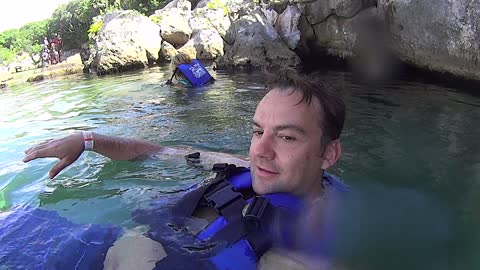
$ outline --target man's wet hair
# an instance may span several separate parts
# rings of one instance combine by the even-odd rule
[[[321,121],[320,125],[322,130],[322,146],[326,146],[331,141],[338,139],[342,131],[345,119],[345,104],[339,92],[334,89],[330,86],[321,81],[321,76],[303,74],[295,69],[288,67],[282,67],[266,71],[267,76],[266,93],[274,89],[293,92],[298,91],[302,93],[302,98],[299,103],[304,102],[310,105],[313,98],[317,98],[320,105],[320,117]]]

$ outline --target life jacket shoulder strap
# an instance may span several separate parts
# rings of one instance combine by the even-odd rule
[[[202,186],[186,194],[172,209],[173,215],[187,217],[192,216],[194,212],[199,206],[206,205],[213,207],[219,214],[233,219],[238,216],[233,209],[231,205],[237,205],[239,200],[242,204],[244,200],[241,193],[235,190],[235,188],[226,180],[239,171],[246,169],[242,167],[236,167],[234,164],[220,163],[213,165],[212,171],[216,173],[214,180],[210,184]],[[186,158],[191,158],[191,155],[187,155]]]

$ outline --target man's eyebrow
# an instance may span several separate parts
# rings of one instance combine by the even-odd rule
[[[284,130],[293,130],[302,134],[306,134],[306,130],[301,127],[297,125],[291,124],[286,124],[284,125],[280,125],[275,127],[274,129],[276,132]]]
[[[293,130],[302,134],[306,134],[306,130],[301,127],[297,125],[291,124],[284,124],[286,125],[281,125],[274,127],[274,131],[276,132],[289,129]],[[258,123],[254,121],[252,121],[252,125],[257,127],[261,127],[262,126]]]

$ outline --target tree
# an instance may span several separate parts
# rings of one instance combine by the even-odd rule
[[[0,47],[1,49],[0,54],[1,54],[0,58],[3,62],[7,62],[12,60],[15,54],[17,54],[20,52],[27,52],[35,62],[33,55],[41,52],[41,46],[43,37],[47,35],[48,31],[47,26],[47,20],[41,21],[28,23],[19,29],[14,29],[5,31],[0,34]]]
[[[162,0],[117,0],[116,3],[121,9],[130,10],[128,9],[135,10],[136,10],[145,15],[149,16],[153,14],[156,10],[161,8],[164,4],[164,3],[168,1]]]
[[[18,33],[18,29],[13,29],[5,31],[1,33],[0,34],[0,46],[7,49],[12,50],[15,46],[16,36],[17,38]]]
[[[169,0],[73,0],[58,7],[54,12],[50,19],[42,21],[29,23],[23,26],[19,29],[12,29],[0,33],[0,61],[4,62],[13,59],[13,56],[23,51],[29,53],[32,58],[33,54],[41,52],[44,37],[52,38],[57,34],[61,35],[64,50],[75,49],[79,49],[82,45],[88,41],[88,33],[93,23],[93,18],[99,15],[103,15],[108,11],[116,9],[127,9],[136,10],[147,16],[153,14],[156,10],[161,8]],[[98,21],[96,26],[91,29],[98,30]]]
[[[49,22],[49,28],[52,33],[61,35],[62,37],[63,45],[66,50],[71,49],[80,48],[82,44],[88,41],[88,30],[94,17],[105,13],[110,8],[109,0],[74,0],[62,5],[55,10]]]

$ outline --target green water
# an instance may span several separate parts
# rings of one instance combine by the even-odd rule
[[[112,223],[126,228],[135,227],[130,215],[133,210],[147,205],[164,194],[183,189],[202,180],[206,173],[175,159],[148,160],[136,162],[112,161],[93,153],[84,153],[79,160],[53,180],[48,180],[48,171],[56,163],[55,159],[36,160],[27,164],[21,162],[24,150],[49,138],[56,138],[83,130],[90,130],[105,134],[139,138],[171,146],[186,145],[205,150],[247,155],[250,141],[250,121],[257,102],[261,99],[264,80],[260,74],[214,74],[218,81],[213,85],[201,90],[183,90],[161,86],[170,76],[164,68],[157,68],[139,72],[103,77],[80,75],[32,84],[24,83],[0,92],[0,212],[7,212],[20,206],[40,207],[54,211],[76,223]],[[347,120],[343,138],[343,158],[331,172],[339,176],[354,189],[363,191],[349,213],[350,225],[346,230],[344,253],[353,269],[391,269],[401,265],[408,269],[478,269],[480,210],[480,99],[479,94],[432,84],[409,81],[397,81],[381,86],[363,86],[352,83],[350,73],[330,72],[322,75],[326,81],[342,91],[347,105]]]

